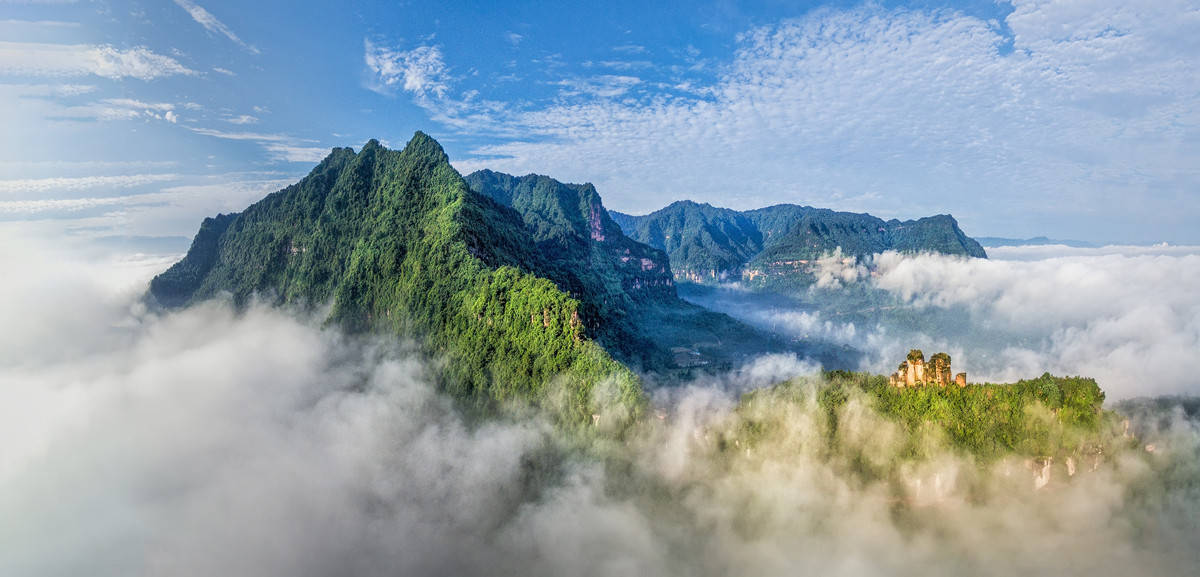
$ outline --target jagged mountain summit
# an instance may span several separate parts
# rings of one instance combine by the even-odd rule
[[[588,421],[596,409],[591,387],[603,379],[613,379],[623,402],[637,405],[643,392],[634,371],[671,370],[733,362],[736,354],[786,349],[790,347],[728,317],[678,299],[665,253],[629,239],[609,217],[594,189],[543,179],[535,182],[491,173],[489,179],[472,178],[484,193],[474,191],[451,165],[440,144],[419,131],[402,150],[389,150],[372,139],[358,152],[338,147],[303,179],[238,212],[204,220],[185,258],[151,281],[149,296],[162,306],[179,307],[228,293],[239,306],[253,299],[315,310],[330,304],[329,321],[350,330],[400,334],[416,338],[429,352],[445,358],[441,380],[453,394],[489,405],[515,399],[539,402],[549,397],[551,383],[566,390],[565,416],[578,422]]]
[[[763,278],[805,271],[808,265],[836,250],[847,256],[861,257],[890,250],[905,252],[928,252],[986,258],[986,253],[980,244],[963,233],[951,215],[941,215],[906,221],[892,220],[886,221],[870,215],[784,204],[748,211],[739,211],[688,201],[679,201],[642,217],[612,212],[613,219],[633,238],[667,252],[676,278],[702,282]]]

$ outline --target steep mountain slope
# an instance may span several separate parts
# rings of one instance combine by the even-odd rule
[[[359,151],[337,148],[304,179],[253,204],[242,212],[205,219],[185,258],[151,281],[149,295],[159,304],[175,308],[228,293],[239,307],[252,299],[316,311],[330,305],[328,321],[353,331],[386,332],[414,337],[428,351],[443,357],[441,380],[457,396],[488,406],[514,399],[541,402],[549,397],[551,380],[568,393],[554,397],[574,422],[587,422],[597,409],[591,391],[596,382],[613,377],[622,403],[640,407],[641,387],[632,370],[675,378],[691,371],[726,368],[752,353],[789,350],[811,354],[835,366],[849,365],[850,350],[779,341],[727,316],[679,300],[665,253],[628,238],[609,216],[593,186],[563,184],[543,176],[514,177],[485,171],[471,176],[479,194],[451,167],[441,145],[418,132],[402,151],[388,150],[372,139]]]
[[[646,217],[620,216],[627,225],[629,234],[638,240],[667,252],[676,274],[694,281],[713,280],[714,271],[734,271],[763,249],[763,236],[753,221],[736,211],[688,201],[678,201]],[[703,271],[709,271],[708,279],[702,278]]]
[[[538,251],[560,267],[565,276],[561,284],[573,292],[590,294],[607,303],[602,312],[631,305],[635,302],[660,301],[675,298],[673,282],[666,253],[626,237],[604,208],[600,197],[593,186],[562,183],[546,176],[530,175],[520,178],[483,169],[465,177],[467,184],[475,191],[517,211],[521,215],[537,246]]]
[[[778,205],[745,212],[746,216],[755,222],[765,239],[763,252],[755,256],[755,263],[767,263],[780,260],[814,260],[840,247],[843,254],[859,257],[891,250],[906,252],[934,252],[983,258],[987,255],[979,244],[965,235],[950,215],[940,215],[907,221],[892,220],[886,221],[867,214],[848,213],[790,205]]]
[[[666,253],[628,238],[604,208],[599,195],[591,184],[566,184],[542,175],[515,176],[484,170],[466,176],[467,183],[477,192],[516,209],[522,215],[539,251],[557,265],[559,277],[553,277],[559,285],[587,294],[598,295],[598,318],[606,319],[598,338],[619,359],[634,362],[639,368],[672,366],[678,370],[693,367],[724,368],[751,353],[790,350],[817,357],[828,364],[843,366],[852,353],[814,343],[794,344],[777,341],[723,314],[715,313],[678,299]]]
[[[402,151],[387,150],[372,139],[357,154],[349,148],[336,149],[300,182],[268,196],[243,212],[206,219],[185,258],[152,281],[149,294],[166,306],[181,306],[228,292],[239,305],[256,295],[275,304],[288,303],[313,308],[332,302],[330,320],[350,329],[392,332],[417,337],[427,350],[446,356],[442,378],[445,386],[460,397],[485,404],[515,398],[538,401],[546,399],[551,379],[561,379],[568,392],[564,418],[584,423],[595,409],[590,390],[598,380],[615,376],[623,403],[638,405],[641,392],[636,378],[594,341],[598,320],[586,318],[591,306],[552,283],[555,266],[540,255],[528,240],[524,221],[517,212],[471,191],[434,140],[418,132]]]
[[[845,255],[859,257],[891,250],[906,252],[934,252],[986,258],[986,253],[978,243],[964,234],[950,215],[940,215],[911,221],[883,220],[868,214],[849,213],[788,204],[741,212],[682,200],[643,217],[618,214],[616,218],[633,238],[667,251],[677,277],[706,283],[745,275],[750,279],[804,269],[807,264],[838,249]]]

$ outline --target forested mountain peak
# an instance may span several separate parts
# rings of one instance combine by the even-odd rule
[[[804,272],[805,265],[837,250],[848,256],[863,257],[889,250],[905,252],[933,252],[987,258],[983,248],[963,233],[951,215],[939,215],[907,221],[894,219],[886,221],[865,213],[852,213],[792,204],[779,204],[753,210],[739,211],[686,200],[675,202],[643,217],[615,213],[614,218],[631,237],[668,252],[676,278],[705,282],[739,279],[746,280]]]
[[[458,396],[487,404],[516,398],[540,403],[552,378],[572,389],[565,417],[585,423],[595,409],[589,389],[602,378],[615,377],[623,402],[639,404],[641,386],[628,367],[649,370],[675,370],[704,365],[725,366],[739,355],[788,347],[728,317],[678,300],[665,253],[628,238],[608,215],[594,186],[562,183],[540,175],[517,177],[486,171],[470,176],[479,193],[453,168],[440,144],[419,131],[402,150],[391,150],[371,139],[358,151],[337,147],[299,182],[268,195],[242,212],[205,219],[185,258],[152,280],[149,295],[160,304],[174,308],[229,293],[239,307],[255,300],[318,311],[329,305],[329,321],[352,331],[390,332],[414,337],[431,353],[447,357],[441,381]],[[730,335],[738,336],[741,347],[717,346]]]
[[[448,357],[441,378],[445,386],[460,397],[487,404],[511,398],[540,402],[552,377],[575,389],[564,417],[581,423],[594,411],[588,391],[598,379],[616,376],[626,401],[636,403],[641,393],[636,378],[595,342],[607,327],[595,314],[592,295],[562,289],[551,280],[553,267],[532,248],[520,214],[470,190],[437,141],[418,131],[403,150],[390,150],[371,139],[357,153],[347,148],[335,149],[298,183],[271,194],[240,212],[205,220],[186,257],[151,282],[150,295],[164,306],[182,306],[228,292],[239,305],[252,299],[319,310],[330,303],[329,321],[351,330],[393,332],[415,337],[429,352]]]

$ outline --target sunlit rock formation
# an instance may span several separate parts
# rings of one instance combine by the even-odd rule
[[[903,388],[929,385],[945,387],[951,385],[951,357],[945,352],[934,353],[926,364],[923,352],[918,349],[914,349],[909,352],[905,361],[900,363],[897,371],[890,376],[889,380],[892,386]],[[956,374],[952,382],[961,387],[966,387],[966,372]]]

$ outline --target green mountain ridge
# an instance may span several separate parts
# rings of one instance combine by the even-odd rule
[[[677,369],[724,370],[754,354],[770,352],[792,352],[815,358],[829,366],[848,366],[857,354],[845,348],[813,343],[789,343],[767,335],[722,313],[716,313],[678,298],[667,253],[629,238],[604,208],[600,196],[592,184],[565,184],[547,176],[532,174],[519,177],[483,169],[464,177],[473,190],[517,210],[522,215],[540,252],[559,265],[560,277],[552,277],[560,286],[571,287],[572,293],[590,294],[599,307],[598,316],[605,319],[612,338],[602,338],[602,343],[621,360],[638,360],[645,366],[673,366]],[[685,377],[695,371],[686,370],[679,374]],[[650,360],[651,352],[659,358]]]
[[[290,304],[313,308],[332,303],[328,321],[355,331],[375,331],[414,336],[429,352],[446,357],[439,380],[456,396],[485,406],[512,400],[545,402],[553,380],[567,391],[563,418],[584,423],[597,409],[591,390],[602,378],[615,381],[621,403],[638,407],[642,394],[638,378],[596,343],[600,324],[592,304],[563,290],[548,278],[555,276],[554,264],[536,253],[518,213],[470,190],[436,141],[419,131],[402,151],[388,150],[372,139],[358,152],[338,147],[300,182],[265,197],[242,212],[205,219],[185,258],[151,281],[149,294],[160,304],[176,308],[228,292],[239,306],[255,297],[275,305]]]
[[[825,367],[852,366],[845,350],[778,341],[729,317],[678,299],[666,253],[626,237],[591,185],[566,184],[538,174],[516,177],[484,170],[463,178],[451,166],[442,148],[430,137],[418,132],[403,150],[388,150],[372,139],[358,152],[337,148],[307,176],[238,212],[205,219],[184,258],[151,281],[147,298],[165,307],[181,307],[227,294],[238,307],[255,301],[328,312],[326,322],[351,331],[409,336],[443,362],[433,363],[441,386],[467,406],[488,412],[514,404],[539,406],[573,430],[624,431],[645,412],[647,369],[685,374],[698,366],[722,370],[753,353],[790,350],[826,358]],[[1102,394],[1094,384],[1051,379],[1010,389],[968,387],[962,391],[892,391],[885,378],[832,371],[820,387],[780,385],[757,395],[778,395],[783,401],[818,393],[821,406],[834,416],[851,385],[874,396],[885,415],[908,428],[915,456],[928,422],[938,423],[963,449],[982,455],[1015,451],[1027,454],[1075,454],[1087,439],[1060,425],[1082,419],[1082,434],[1094,434]],[[710,228],[746,251],[758,241],[742,219],[732,217],[727,226]],[[777,231],[765,216],[741,216],[768,237]],[[773,430],[770,422],[755,423],[747,442]],[[1038,403],[1050,408],[1033,419],[1025,409]],[[715,217],[729,216],[722,209],[706,208]]]
[[[906,221],[894,219],[886,221],[868,214],[840,212],[806,206],[783,204],[747,211],[740,211],[687,201],[678,201],[648,215],[636,216],[616,212],[612,217],[632,238],[667,252],[677,278],[701,282],[717,282],[742,278],[749,280],[805,270],[807,265],[837,250],[847,256],[862,257],[890,250],[905,252],[928,252],[986,258],[986,253],[980,244],[963,233],[951,215],[941,215]]]
[[[419,131],[403,150],[388,150],[372,139],[359,152],[337,147],[304,178],[237,213],[205,218],[185,258],[151,281],[149,296],[160,305],[177,308],[228,293],[238,307],[253,300],[317,310],[330,304],[328,322],[355,332],[381,332],[415,337],[427,352],[446,358],[439,379],[452,394],[485,407],[511,402],[556,403],[570,422],[585,423],[601,408],[592,391],[600,381],[612,379],[620,402],[633,410],[643,402],[640,373],[680,378],[695,370],[724,370],[752,353],[802,351],[804,346],[775,339],[729,317],[678,299],[666,253],[629,239],[609,216],[593,186],[564,184],[545,177],[515,177],[487,172],[470,176],[479,193],[454,170],[439,143]],[[826,362],[850,351],[816,349]]]

